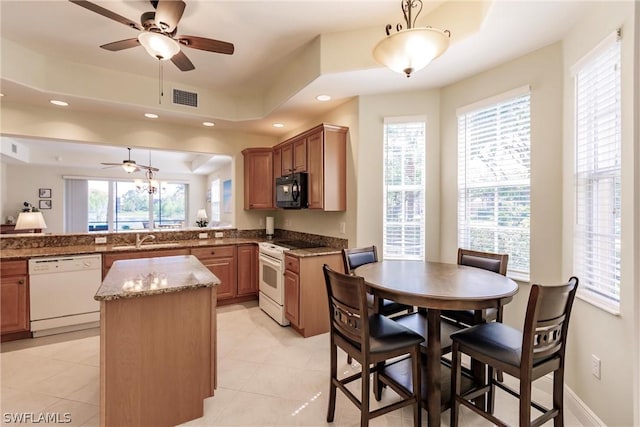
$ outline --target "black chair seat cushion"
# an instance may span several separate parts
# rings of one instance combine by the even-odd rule
[[[370,352],[372,353],[387,352],[403,348],[422,343],[425,339],[420,335],[390,319],[382,315],[376,314],[371,314],[369,318]],[[345,338],[357,348],[361,349],[360,343],[355,342]]]
[[[479,325],[459,331],[451,335],[451,339],[455,342],[458,342],[471,350],[516,367],[520,366],[522,350],[522,332],[505,324],[493,322]]]
[[[475,314],[474,310],[462,310],[458,311],[448,310],[442,310],[441,315],[461,323],[468,325],[474,325],[478,322],[475,321]],[[485,323],[486,322],[496,321],[497,317],[498,310],[495,308],[489,308],[484,310],[482,315]]]

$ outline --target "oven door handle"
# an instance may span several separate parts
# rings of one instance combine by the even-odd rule
[[[259,257],[260,262],[268,265],[279,271],[282,271],[282,264],[279,260],[275,260],[263,254],[260,254]]]

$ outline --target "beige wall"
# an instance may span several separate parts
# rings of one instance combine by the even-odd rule
[[[573,227],[574,197],[573,186],[574,142],[573,120],[574,112],[574,87],[570,67],[620,26],[623,30],[621,79],[622,107],[622,215],[621,312],[619,316],[612,315],[584,301],[577,299],[574,307],[568,347],[570,362],[567,367],[567,383],[590,408],[609,426],[638,425],[638,393],[633,398],[633,379],[638,380],[638,367],[637,344],[639,340],[638,321],[633,315],[638,309],[638,230],[639,206],[633,202],[640,190],[637,178],[638,170],[633,161],[639,156],[638,135],[634,133],[634,92],[638,92],[638,87],[634,87],[634,79],[638,74],[638,45],[634,38],[634,18],[638,13],[638,6],[631,1],[594,3],[592,7],[571,30],[563,42],[564,82],[564,183],[563,276],[570,275],[573,265]],[[592,353],[602,360],[602,379],[598,380],[590,374]]]

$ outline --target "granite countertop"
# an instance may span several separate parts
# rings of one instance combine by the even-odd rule
[[[177,292],[192,289],[217,286],[221,281],[193,255],[156,258],[149,258],[115,261],[98,290],[94,298],[99,301],[108,301],[126,298],[130,298]]]
[[[109,245],[111,244],[53,246],[19,249],[3,249],[0,254],[0,258],[4,260],[19,259],[50,256],[92,254],[99,253],[117,253],[143,251],[151,251],[171,249],[187,249],[203,247],[256,243],[267,240],[256,238],[224,238],[220,239],[209,239],[181,240],[173,242],[144,242],[140,248],[136,248],[134,244],[121,244]],[[315,247],[317,248],[295,249],[288,251],[289,254],[299,257],[304,257],[339,254],[341,250],[336,248],[328,247]]]

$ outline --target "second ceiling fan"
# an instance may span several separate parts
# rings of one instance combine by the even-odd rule
[[[128,26],[140,32],[138,37],[109,43],[99,47],[111,51],[118,51],[138,46],[142,44],[150,55],[158,59],[165,60],[169,59],[182,71],[189,71],[195,69],[194,65],[181,50],[183,46],[215,53],[234,54],[234,47],[232,43],[202,37],[183,35],[177,35],[177,27],[186,6],[185,2],[181,0],[149,0],[155,11],[145,12],[141,15],[139,24],[96,4],[83,0],[68,0],[71,2],[98,14]]]

